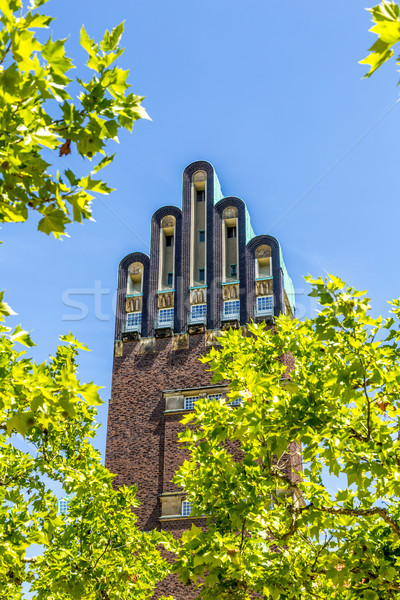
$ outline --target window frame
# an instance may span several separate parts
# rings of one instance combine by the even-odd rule
[[[203,230],[198,230],[199,232],[199,243],[204,243],[205,241],[205,229],[201,229]]]

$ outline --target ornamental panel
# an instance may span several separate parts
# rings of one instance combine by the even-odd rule
[[[264,280],[256,281],[256,296],[261,296],[272,295],[273,293],[273,280],[271,279],[267,279],[269,280]]]
[[[256,259],[265,258],[271,257],[271,248],[267,245],[261,245],[256,248],[255,253],[255,257]]]
[[[174,305],[174,292],[166,292],[164,293],[159,293],[158,296],[158,307],[159,309],[166,308],[172,308]]]
[[[234,299],[238,299],[239,297],[239,284],[233,284],[229,285],[226,285],[222,286],[222,293],[223,299],[224,301]]]
[[[237,218],[238,214],[238,212],[237,208],[232,206],[233,207],[229,207],[225,208],[222,214],[222,217],[224,220],[233,218]]]
[[[206,296],[206,292],[207,292],[206,288],[199,288],[201,289],[197,289],[191,290],[190,295],[190,300],[191,304],[205,304],[207,299]]]
[[[165,216],[161,221],[161,227],[162,229],[167,228],[175,227],[176,221],[174,216],[170,215],[169,216]]]
[[[141,312],[142,310],[142,296],[137,295],[139,296],[134,296],[126,298],[126,312],[130,313],[131,312]]]

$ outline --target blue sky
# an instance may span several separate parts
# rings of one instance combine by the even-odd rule
[[[105,30],[126,19],[122,67],[131,69],[130,81],[134,92],[147,96],[144,103],[153,121],[138,122],[131,134],[121,133],[115,162],[103,172],[105,179],[118,191],[94,202],[95,221],[69,227],[70,238],[60,242],[36,232],[36,223],[3,226],[1,233],[0,266],[7,300],[19,314],[16,320],[31,331],[38,346],[32,353],[40,361],[55,351],[58,335],[70,330],[93,351],[80,357],[80,378],[105,386],[102,395],[106,402],[110,396],[114,322],[113,304],[119,260],[132,250],[148,251],[151,215],[160,205],[181,203],[181,176],[186,164],[204,158],[215,166],[225,195],[237,195],[247,203],[256,234],[271,233],[281,242],[287,267],[295,285],[300,316],[314,312],[302,275],[336,273],[359,289],[368,289],[377,314],[387,312],[386,300],[399,296],[399,205],[400,113],[395,63],[387,64],[369,80],[362,78],[366,68],[358,64],[375,38],[369,33],[370,15],[364,10],[365,0],[283,2],[222,0],[154,2],[88,0],[50,1],[43,9],[57,19],[52,25],[53,37],[69,37],[68,50],[76,65],[81,65],[85,54],[79,47],[79,30],[83,23],[90,35],[99,38]],[[88,313],[85,319],[71,320],[79,311],[62,302],[73,290],[93,290],[96,285],[105,291],[100,307],[95,307],[93,291],[74,298],[87,304]],[[107,403],[100,409],[99,420],[104,424],[95,443],[104,450]],[[54,157],[57,168],[67,168],[67,160]]]

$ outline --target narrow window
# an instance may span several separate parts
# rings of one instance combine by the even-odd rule
[[[172,272],[168,272],[167,277],[167,285],[172,287],[173,285],[173,274]]]
[[[236,238],[237,236],[237,231],[235,226],[230,226],[232,227],[227,227],[227,237],[230,238]]]
[[[200,283],[204,283],[205,279],[205,270],[204,268],[200,268],[198,271],[198,280]]]
[[[205,242],[205,230],[199,230],[199,242]]]
[[[230,267],[230,277],[233,278],[237,278],[237,265],[235,264],[231,264]]]
[[[169,247],[173,246],[173,236],[171,235],[167,235],[165,236],[166,238],[166,246]]]
[[[205,201],[205,190],[196,190],[196,200],[197,202],[201,202]]]

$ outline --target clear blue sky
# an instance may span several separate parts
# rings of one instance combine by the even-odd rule
[[[271,2],[267,0],[206,0],[138,1],[72,0],[65,2],[51,0],[43,9],[58,19],[51,26],[55,37],[69,37],[69,54],[78,65],[85,55],[79,48],[79,31],[82,24],[97,39],[107,29],[126,19],[122,65],[130,69],[133,91],[146,96],[145,105],[153,121],[138,122],[132,134],[122,133],[115,162],[102,173],[116,191],[110,196],[94,202],[95,223],[71,226],[69,239],[60,242],[35,232],[35,223],[3,226],[0,237],[5,242],[0,249],[2,288],[24,327],[33,331],[36,358],[42,360],[55,351],[58,335],[70,330],[93,351],[80,357],[80,377],[104,386],[103,399],[110,398],[114,321],[113,304],[119,260],[132,250],[148,251],[151,215],[160,205],[181,203],[181,178],[184,167],[192,161],[206,159],[215,166],[225,195],[238,195],[247,203],[256,234],[270,233],[278,238],[298,295],[299,314],[312,314],[313,307],[302,278],[304,274],[323,275],[328,272],[340,275],[357,288],[370,290],[377,314],[386,312],[386,300],[399,296],[399,269],[400,109],[398,105],[373,127],[398,98],[396,65],[387,63],[371,80],[362,79],[366,69],[358,63],[374,40],[364,0]],[[65,316],[78,314],[77,310],[62,304],[66,289],[93,289],[96,281],[109,292],[102,297],[101,318],[96,317],[93,294],[74,298],[88,305],[88,317],[79,321],[65,320]],[[98,415],[103,424],[96,443],[104,450],[107,402]],[[54,157],[58,168],[67,167],[67,160]]]

